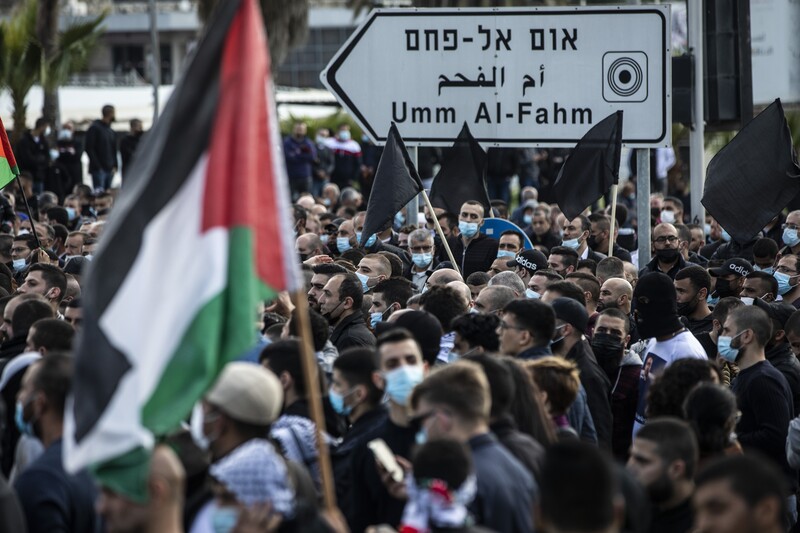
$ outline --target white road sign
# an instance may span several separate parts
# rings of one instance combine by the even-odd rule
[[[376,143],[384,143],[392,121],[396,123],[407,145],[450,145],[466,121],[476,139],[486,146],[573,146],[591,126],[619,109],[624,111],[623,140],[626,145],[638,147],[669,146],[671,141],[670,9],[668,4],[643,6],[572,8],[416,9],[375,9],[351,36],[321,74],[321,79]]]

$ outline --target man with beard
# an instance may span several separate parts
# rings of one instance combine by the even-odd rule
[[[631,443],[631,438],[638,397],[638,382],[642,366],[641,358],[634,351],[626,349],[630,341],[629,329],[630,323],[627,315],[619,309],[609,308],[600,313],[595,324],[594,334],[591,341],[591,346],[599,365],[604,371],[612,384],[610,396],[613,421],[612,430],[612,451],[616,459],[623,461],[627,460]]]
[[[627,468],[645,489],[653,506],[649,533],[683,533],[691,530],[693,523],[693,513],[691,505],[691,499],[694,489],[693,479],[699,453],[695,436],[691,428],[683,421],[673,418],[657,418],[648,422],[634,438]]]
[[[712,296],[716,298],[721,298],[729,296],[738,297],[740,293],[747,275],[753,271],[751,264],[746,260],[739,258],[728,259],[721,267],[709,269],[709,274],[716,278],[715,288]]]
[[[589,218],[591,225],[590,235],[587,240],[589,247],[594,251],[603,254],[607,254],[609,250],[609,241],[612,237],[610,234],[610,218],[602,213],[593,213]],[[616,234],[619,228],[615,228],[615,234],[613,237],[614,242],[613,247],[613,257],[617,257],[623,261],[631,262],[631,254],[616,243]]]
[[[311,279],[311,287],[308,293],[308,302],[310,307],[315,311],[320,312],[320,307],[319,299],[327,282],[336,274],[343,274],[347,272],[347,269],[340,265],[329,263],[316,265],[312,269],[313,275]]]
[[[634,291],[635,313],[638,333],[645,339],[649,339],[644,352],[642,372],[639,381],[639,398],[634,425],[634,435],[646,422],[645,414],[647,391],[652,380],[676,360],[683,358],[707,359],[705,350],[696,338],[683,326],[678,317],[675,287],[672,280],[664,273],[654,272],[645,275],[639,279]]]
[[[657,225],[653,231],[653,240],[652,245],[654,253],[653,259],[642,268],[639,273],[640,278],[646,274],[652,272],[662,272],[674,280],[676,273],[684,268],[689,264],[683,259],[681,252],[682,247],[687,245],[685,242],[681,242],[677,230],[672,224],[663,223]]]
[[[710,277],[707,271],[700,266],[692,265],[681,270],[676,274],[674,283],[677,297],[677,309],[682,321],[695,337],[703,333],[711,331],[713,324],[712,313],[708,306],[707,299],[710,288]]]

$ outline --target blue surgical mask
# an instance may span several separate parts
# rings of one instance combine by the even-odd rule
[[[367,240],[365,244],[364,245],[365,248],[369,248],[373,246],[376,242],[377,238],[375,234],[372,234]]]
[[[339,132],[339,136],[340,140],[345,141],[347,141],[351,139],[351,135],[350,131],[346,130],[344,130]]]
[[[718,336],[717,346],[719,354],[728,362],[735,363],[735,362],[741,349],[731,347],[731,342],[745,332],[743,331],[733,337],[727,336]]]
[[[320,239],[323,244],[327,245],[327,244],[329,241],[329,235],[327,234],[322,234],[324,235],[320,235]]]
[[[33,421],[24,421],[24,411],[25,405],[21,402],[17,400],[15,411],[15,422],[17,427],[22,434],[30,437],[35,437],[33,426]]]
[[[537,292],[529,288],[527,288],[525,292],[526,298],[531,299],[540,299],[541,295]]]
[[[780,272],[774,272],[773,275],[778,283],[778,293],[782,296],[791,291],[794,287],[789,283],[792,277],[787,274]]]
[[[758,271],[767,273],[768,274],[773,275],[775,271],[774,267],[770,267],[762,268],[756,265],[753,265],[753,267],[754,271]]]
[[[477,223],[472,223],[464,221],[459,221],[459,230],[467,239],[471,239],[473,237],[477,234],[479,228]]]
[[[704,224],[704,233],[705,237],[708,237],[710,235],[711,231],[711,224]]]
[[[350,243],[350,239],[345,237],[337,237],[336,242],[339,253],[343,253],[344,252],[351,249],[352,247]]]
[[[351,414],[353,408],[344,404],[344,398],[350,395],[353,391],[348,392],[345,396],[336,392],[331,388],[329,391],[329,398],[331,405],[335,412],[343,416],[347,416]]]
[[[785,228],[782,235],[782,240],[784,244],[790,247],[793,247],[800,244],[800,236],[798,236],[798,229]]]
[[[213,511],[212,518],[212,526],[214,533],[227,533],[232,532],[238,521],[239,517],[239,512],[237,508],[233,507],[218,507]]]
[[[68,220],[73,220],[77,217],[77,213],[74,208],[70,207],[66,207],[65,209],[67,212],[68,216]]]
[[[532,224],[532,216],[527,214],[523,215],[523,221],[526,226],[528,226]]]
[[[421,269],[426,267],[432,263],[433,256],[432,253],[418,253],[420,254],[414,253],[416,254],[412,254],[412,260],[415,265],[416,266]]]
[[[17,259],[13,260],[12,264],[13,268],[15,271],[19,271],[23,269],[25,267],[26,263],[26,259],[22,258],[23,259]]]
[[[381,312],[372,312],[374,313],[370,313],[370,325],[373,330],[374,330],[378,323],[382,321],[383,317],[383,313]]]
[[[359,279],[361,283],[362,287],[362,291],[365,293],[369,291],[369,288],[367,284],[369,279],[369,277],[359,272],[356,272],[356,275]]]
[[[418,446],[421,446],[427,443],[428,439],[427,430],[426,432],[425,428],[420,428],[420,430],[416,433],[415,437],[415,441]]]
[[[498,260],[500,258],[512,258],[516,257],[516,253],[511,251],[503,250],[498,250],[497,256]]]
[[[715,306],[719,301],[720,298],[709,295],[707,298],[707,304],[711,306]]]
[[[405,224],[405,217],[402,212],[399,212],[395,214],[394,221],[394,225],[398,228]]]
[[[408,399],[414,387],[420,383],[423,379],[423,367],[420,365],[404,365],[385,373],[384,377],[386,382],[386,392],[392,401],[399,405],[406,405]]]
[[[731,235],[724,229],[722,229],[721,232],[721,237],[724,242],[726,242],[726,243],[731,241]]]
[[[580,242],[579,238],[573,238],[575,239],[571,239],[563,240],[561,244],[563,246],[577,251],[580,246]]]

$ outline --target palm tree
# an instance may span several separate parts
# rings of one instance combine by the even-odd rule
[[[278,67],[286,58],[291,48],[304,42],[307,36],[309,0],[260,0],[262,11],[264,17],[271,57],[271,63],[273,75],[277,72]],[[199,0],[198,4],[200,17],[204,21],[208,21],[216,4],[223,0]]]
[[[49,115],[46,102],[45,116],[55,123],[58,101],[51,96],[57,93],[57,88],[72,74],[82,69],[86,64],[92,50],[103,31],[100,26],[105,18],[104,14],[85,22],[73,24],[61,32],[57,32],[54,42],[49,42],[50,51],[46,53],[38,34],[39,7],[38,0],[25,0],[14,9],[10,18],[0,24],[0,86],[8,89],[12,98],[13,110],[12,115],[14,123],[13,138],[14,143],[25,129],[27,114],[26,97],[33,85],[39,82],[45,91],[51,93]]]

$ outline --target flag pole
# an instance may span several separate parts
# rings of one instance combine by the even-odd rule
[[[300,355],[311,418],[315,425],[317,450],[318,450],[323,500],[325,508],[332,511],[336,509],[336,501],[331,462],[328,447],[323,436],[323,430],[325,426],[325,420],[320,392],[320,384],[318,374],[318,368],[313,347],[308,307],[307,296],[301,289],[293,293],[294,304],[296,308],[300,346]]]
[[[36,243],[38,249],[42,248],[41,244],[38,237],[31,212],[27,198],[24,192],[24,189],[19,178],[19,174],[15,178],[19,187],[20,192],[28,215],[31,223],[31,232],[34,236]]]
[[[432,215],[432,216],[436,230],[445,248],[447,254],[453,266],[454,270],[461,274],[458,264],[455,260],[446,238],[445,237],[433,207],[425,190],[422,188],[421,193],[428,209]]]
[[[617,201],[618,185],[617,183],[614,183],[611,188],[611,214],[609,240],[609,248],[608,257],[613,257],[614,233],[615,229]]]

